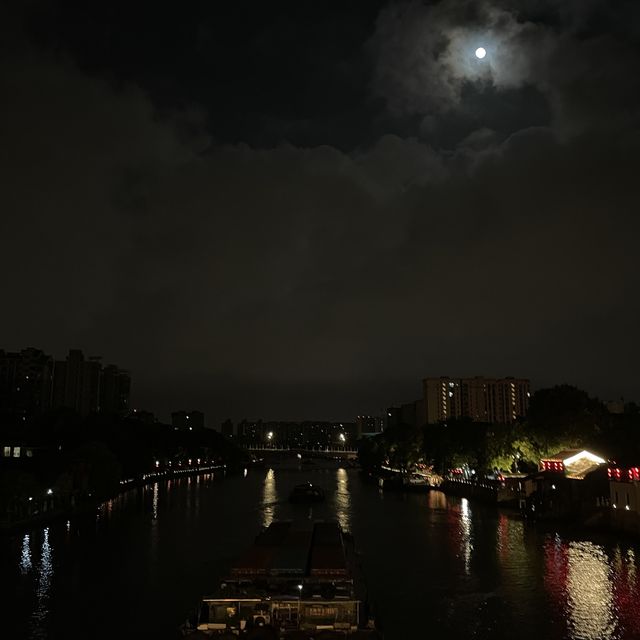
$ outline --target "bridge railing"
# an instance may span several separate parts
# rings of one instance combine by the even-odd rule
[[[243,446],[243,448],[250,451],[278,451],[283,452],[287,451],[305,453],[348,453],[353,454],[357,453],[357,449],[346,447],[307,447],[276,445],[269,445],[247,444]]]

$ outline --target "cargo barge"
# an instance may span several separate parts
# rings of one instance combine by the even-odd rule
[[[376,627],[363,582],[360,575],[352,537],[342,531],[336,521],[306,523],[274,522],[259,534],[254,543],[231,567],[229,574],[214,595],[203,598],[198,618],[185,628],[185,634],[203,637],[237,637],[275,639],[349,638],[353,640],[383,638]]]

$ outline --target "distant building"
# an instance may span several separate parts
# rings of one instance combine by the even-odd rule
[[[157,420],[154,413],[150,411],[142,409],[134,408],[127,416],[128,419],[133,420],[147,424],[153,424],[157,422]]]
[[[386,409],[384,417],[384,429],[394,428],[402,424],[402,409],[399,407],[391,406]]]
[[[466,418],[477,422],[496,423],[512,423],[525,416],[528,410],[530,394],[530,383],[528,379],[504,378],[488,378],[480,377],[468,378],[430,377],[423,380],[425,422],[429,424],[434,424],[448,420]]]
[[[355,423],[355,434],[358,439],[364,434],[380,433],[383,429],[384,422],[381,417],[366,415],[357,416]]]
[[[52,357],[37,349],[29,347],[18,352],[6,352],[0,349],[0,413],[18,420],[27,420],[46,411],[51,408],[54,363]]]
[[[229,419],[222,423],[221,428],[221,432],[223,436],[230,438],[234,438],[234,426],[233,422]]]
[[[612,400],[606,402],[606,408],[608,413],[617,415],[625,413],[626,406],[623,397],[618,400]]]
[[[129,374],[112,365],[103,368],[99,357],[85,358],[81,350],[70,350],[66,360],[55,361],[39,349],[28,348],[16,353],[10,353],[0,350],[0,414],[9,414],[18,419],[26,420],[51,409],[68,408],[84,416],[102,410],[123,414],[128,410],[131,382]]]
[[[618,513],[613,513],[614,524],[620,529],[635,533],[640,533],[640,461],[636,460],[632,462],[627,461],[621,464],[612,463],[608,469],[608,475],[610,486],[610,507]]]
[[[172,424],[175,428],[192,430],[205,428],[205,417],[203,412],[196,410],[187,411],[182,410],[171,413]]]
[[[244,419],[238,423],[236,432],[239,439],[241,439],[243,443],[261,443],[265,440],[264,427],[261,420],[255,421],[249,421]]]
[[[72,349],[65,360],[55,362],[52,407],[57,408],[66,408],[71,409],[84,416],[98,412],[116,413],[123,415],[129,410],[131,379],[129,373],[113,365],[102,367],[100,356],[85,358],[82,350]]]
[[[414,427],[421,427],[426,424],[425,405],[423,398],[412,402],[403,404],[400,408],[400,418],[401,424]]]
[[[99,408],[102,413],[106,413],[123,415],[127,414],[129,410],[131,379],[129,372],[121,369],[114,365],[107,365],[102,370],[102,374],[100,388],[100,397]]]
[[[237,437],[246,446],[266,446],[300,448],[348,447],[355,446],[357,430],[356,423],[319,421],[273,421],[265,422],[261,420],[255,421],[249,421],[245,419],[237,424]]]
[[[386,409],[383,419],[383,429],[399,426],[404,426],[416,428],[424,426],[426,422],[425,411],[425,405],[422,398],[413,402],[405,403],[399,406],[391,406]]]

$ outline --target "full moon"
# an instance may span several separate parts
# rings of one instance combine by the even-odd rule
[[[486,50],[482,47],[480,47],[476,49],[475,54],[478,59],[483,59],[486,55]]]

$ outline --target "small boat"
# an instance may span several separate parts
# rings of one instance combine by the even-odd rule
[[[309,482],[295,486],[289,497],[289,501],[294,503],[311,502],[322,502],[325,498],[325,494],[322,488]]]

